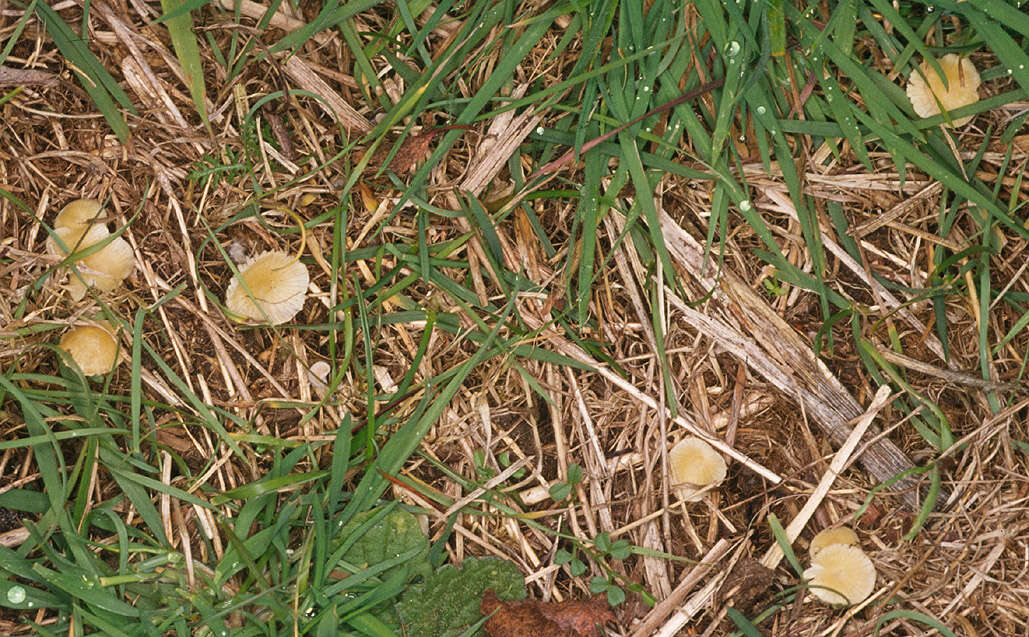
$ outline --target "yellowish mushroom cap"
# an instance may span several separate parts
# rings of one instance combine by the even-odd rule
[[[85,293],[86,287],[93,286],[105,292],[113,291],[131,274],[135,266],[131,246],[120,236],[115,238],[96,253],[90,255],[79,261],[75,265],[83,280],[73,275],[68,285],[68,289],[75,300],[81,299]]]
[[[829,546],[839,544],[855,546],[860,542],[856,534],[850,527],[842,526],[823,530],[815,535],[810,544],[809,549],[809,554],[813,557],[823,549]]]
[[[99,250],[74,262],[78,275],[71,273],[67,287],[73,299],[77,301],[84,297],[87,287],[93,286],[105,292],[114,291],[134,270],[134,260],[131,246],[120,236],[111,240]],[[55,234],[68,249],[79,252],[107,239],[110,234],[106,227],[102,225],[76,228],[62,227],[55,229]],[[63,257],[70,254],[61,247],[53,237],[49,237],[47,244],[48,252]]]
[[[810,586],[810,592],[822,601],[831,604],[856,604],[866,599],[874,590],[876,578],[875,566],[859,547],[842,544],[833,544],[822,549],[812,557],[812,564],[803,574]]]
[[[675,445],[668,453],[668,459],[672,484],[686,501],[696,501],[704,496],[698,492],[700,488],[721,483],[727,475],[727,466],[722,456],[705,441],[695,437],[687,437]]]
[[[291,255],[280,251],[267,251],[249,260],[239,268],[239,275],[233,277],[226,291],[225,305],[231,312],[259,322],[267,322],[273,326],[289,321],[302,309],[310,279],[306,266]]]
[[[106,374],[113,370],[117,363],[118,343],[114,336],[104,322],[93,325],[77,327],[64,334],[59,344],[59,348],[67,352],[86,376]]]
[[[969,59],[955,54],[948,54],[937,60],[946,80],[946,88],[938,72],[926,60],[914,70],[910,76],[906,92],[916,113],[921,117],[928,118],[940,113],[940,105],[948,111],[972,104],[979,100],[978,90],[981,80],[978,71]],[[967,116],[952,120],[955,127],[962,126],[969,122],[973,116]]]
[[[65,228],[82,231],[95,224],[95,220],[100,217],[101,206],[98,201],[90,199],[78,199],[67,204],[58,214],[54,221],[54,229]]]
[[[104,225],[87,226],[83,225],[75,225],[71,226],[59,226],[55,227],[53,236],[48,237],[46,245],[48,253],[64,258],[72,252],[79,252],[96,244],[108,237],[110,233]]]

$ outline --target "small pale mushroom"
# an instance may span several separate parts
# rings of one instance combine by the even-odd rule
[[[325,361],[317,361],[311,365],[308,371],[308,379],[316,395],[320,398],[324,397],[328,390],[328,376],[331,370],[331,366]]]
[[[254,321],[276,325],[289,321],[302,309],[310,279],[307,267],[293,256],[282,251],[268,251],[254,257],[239,267],[239,274],[233,277],[226,291],[225,304],[230,312]]]
[[[851,528],[844,526],[825,529],[815,535],[812,539],[809,548],[809,554],[813,557],[826,547],[839,544],[854,546],[858,545],[859,541],[857,535]]]
[[[715,486],[725,479],[727,472],[727,466],[722,456],[705,441],[695,437],[686,437],[669,450],[668,457],[672,485],[683,499],[688,502],[696,501],[703,498],[702,489],[709,486]]]
[[[69,203],[59,212],[54,221],[54,228],[65,228],[83,231],[89,227],[97,224],[100,218],[101,206],[99,201],[91,199],[78,199]]]
[[[927,60],[917,67],[910,75],[906,91],[915,112],[921,117],[927,118],[941,113],[940,106],[949,111],[973,104],[979,100],[978,89],[981,82],[980,76],[974,65],[968,58],[953,54],[948,54],[939,59],[938,63],[946,79],[946,88],[940,75]],[[954,127],[959,127],[968,123],[974,116],[966,116],[951,120]]]
[[[72,272],[67,287],[73,299],[77,301],[84,297],[88,287],[94,286],[102,291],[109,292],[115,290],[134,270],[132,247],[121,236],[109,239],[110,233],[105,224],[92,222],[100,214],[100,205],[96,201],[83,199],[70,202],[55,218],[53,236],[49,237],[46,245],[49,253],[63,258],[73,252],[78,253],[106,241],[102,247],[88,255],[78,259],[72,263],[78,273]]]
[[[96,324],[77,327],[69,331],[62,336],[58,347],[69,354],[84,375],[91,376],[106,374],[114,369],[118,361],[118,342],[107,324],[102,322]]]
[[[820,550],[812,558],[812,565],[802,573],[808,581],[811,593],[824,602],[831,604],[846,604],[851,605],[863,602],[875,589],[876,571],[872,562],[859,547],[843,544],[833,544]]]

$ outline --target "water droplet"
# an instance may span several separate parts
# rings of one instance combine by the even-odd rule
[[[537,126],[536,133],[540,135],[542,135],[543,134],[545,129],[541,126],[539,126],[538,128]]]
[[[766,111],[767,110],[765,106],[758,106],[756,109],[757,114],[762,115],[764,115]]]
[[[1007,68],[1007,73],[1008,75],[1012,75],[1013,74],[1013,70],[1009,68],[1008,70]]]
[[[724,53],[729,57],[734,57],[740,53],[741,47],[740,42],[733,40],[726,44],[724,49]]]
[[[25,601],[26,596],[26,592],[24,588],[20,586],[13,586],[7,590],[7,598],[10,604],[19,604]]]
[[[932,13],[935,11],[935,7],[930,5],[926,8],[927,13]]]
[[[1022,70],[1026,67],[1025,66],[1024,64],[1020,64],[1019,67],[1020,70]]]
[[[643,86],[645,87],[642,87],[642,91],[645,92],[649,92],[650,90],[651,89],[647,86]]]
[[[26,602],[26,606],[29,608],[35,607],[34,606],[34,602],[31,601],[31,600]]]
[[[752,205],[750,201],[745,199],[739,203],[739,209],[744,212],[748,211],[752,209]]]

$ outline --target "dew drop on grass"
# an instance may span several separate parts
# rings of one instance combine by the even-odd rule
[[[733,40],[726,44],[724,51],[726,55],[730,57],[734,57],[740,53],[741,47],[740,42]]]
[[[766,111],[767,110],[765,106],[758,106],[756,109],[757,114],[760,115],[764,115]]]
[[[20,586],[13,586],[7,590],[7,599],[10,604],[19,604],[25,601],[26,596],[26,592],[24,588]]]
[[[540,127],[537,127],[536,132],[537,134],[541,135],[544,133],[544,129],[542,126],[538,126]]]
[[[751,201],[744,199],[739,204],[739,209],[745,212],[751,210],[752,206]]]

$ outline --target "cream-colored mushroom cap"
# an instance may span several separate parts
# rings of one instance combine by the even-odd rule
[[[93,325],[77,327],[64,334],[59,344],[59,348],[67,352],[86,376],[91,376],[108,373],[113,370],[117,363],[118,343],[113,335],[103,323]]]
[[[703,498],[702,494],[697,493],[698,489],[711,485],[717,485],[725,479],[727,472],[727,466],[722,456],[705,441],[695,437],[686,437],[669,450],[668,457],[672,485],[678,488],[679,492],[686,501],[693,501]]]
[[[53,235],[48,238],[46,244],[48,253],[64,258],[73,252],[79,252],[96,244],[107,238],[110,233],[104,225],[75,225],[71,226],[56,226]]]
[[[829,546],[839,544],[855,546],[859,543],[857,535],[851,528],[844,526],[826,529],[816,534],[811,541],[809,548],[809,555],[814,556],[823,549]]]
[[[875,568],[871,561],[859,547],[842,544],[835,544],[825,547],[812,557],[812,564],[804,573],[804,577],[808,580],[810,592],[823,601],[832,604],[857,604],[867,598],[874,590],[876,578]]]
[[[54,229],[65,228],[76,230],[85,230],[88,226],[93,225],[100,216],[101,206],[98,201],[90,199],[78,199],[67,204],[58,214],[54,221]]]
[[[309,282],[308,269],[292,255],[279,251],[267,251],[251,259],[239,267],[239,275],[233,277],[226,291],[225,305],[230,311],[256,321],[277,325],[291,320],[303,307]]]
[[[71,273],[67,287],[73,299],[77,301],[84,297],[87,287],[93,286],[105,292],[113,291],[132,273],[135,264],[131,246],[120,236],[112,239],[96,252],[77,260],[73,264],[79,275]],[[80,252],[107,239],[111,235],[104,225],[94,225],[89,227],[72,228],[66,227],[56,228],[54,232],[68,250]],[[47,249],[53,254],[64,257],[70,254],[56,242],[53,236],[47,242]]]
[[[946,88],[938,72],[926,60],[914,70],[910,76],[906,92],[916,113],[921,117],[928,118],[940,113],[940,105],[948,111],[972,104],[979,100],[978,90],[981,80],[978,71],[969,59],[955,54],[948,54],[937,60],[946,80]],[[962,126],[970,121],[974,116],[967,116],[952,120],[954,127]]]

